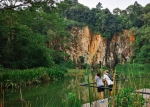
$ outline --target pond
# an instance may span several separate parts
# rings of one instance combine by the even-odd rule
[[[69,92],[70,93],[75,93],[81,99],[82,103],[89,102],[89,98],[88,96],[89,90],[88,92],[88,87],[82,86],[79,85],[87,83],[87,76],[64,76],[66,77],[62,80],[55,82],[48,83],[44,84],[29,86],[21,88],[14,89],[10,89],[6,90],[3,92],[4,96],[4,107],[62,107],[62,102],[66,100],[67,100]],[[135,81],[136,83],[133,82],[133,80],[129,81],[121,81],[117,82],[117,87],[121,87],[120,88],[127,86],[125,87],[131,87],[132,85],[139,84],[135,86],[139,88],[142,87],[144,87],[142,83],[141,82],[141,87],[139,83],[140,80],[141,79],[138,79],[139,81]],[[90,99],[95,100],[99,99],[99,95],[96,90],[96,88],[92,88],[92,86],[90,89],[92,98]],[[90,74],[90,76],[89,78],[91,83],[94,82],[94,74]],[[106,98],[108,94],[108,90],[105,90],[105,96]],[[149,88],[150,86],[150,84],[146,84],[148,85]],[[131,83],[131,85],[128,84]],[[2,98],[1,99],[2,101]]]
[[[66,76],[65,79],[55,82],[48,83],[39,85],[36,85],[24,87],[20,89],[21,88],[13,89],[9,89],[4,91],[4,97],[5,107],[21,107],[27,105],[33,107],[44,107],[59,106],[61,107],[62,101],[63,99],[64,101],[67,97],[68,93],[73,93],[80,88],[80,83],[84,82],[84,76]],[[87,90],[89,88],[85,87],[81,87],[86,89],[83,90]]]

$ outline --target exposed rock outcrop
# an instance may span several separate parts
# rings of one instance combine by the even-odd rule
[[[99,34],[95,35],[91,33],[88,27],[89,26],[87,26],[82,29],[81,29],[78,27],[73,27],[71,31],[72,33],[72,35],[70,45],[68,50],[65,51],[69,54],[70,54],[71,59],[73,60],[77,63],[87,63],[92,66],[98,64],[101,68],[101,66],[106,65],[111,68],[115,67],[116,63],[123,63],[130,60],[130,56],[132,55],[132,47],[131,45],[133,41],[134,43],[135,38],[134,33],[131,31],[126,30],[123,32],[119,34],[115,34],[111,39],[105,39],[101,37],[103,36]]]

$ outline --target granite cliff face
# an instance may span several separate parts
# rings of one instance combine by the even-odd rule
[[[71,31],[72,35],[70,45],[69,44],[69,49],[66,50],[67,53],[70,54],[70,58],[76,62],[77,63],[88,63],[90,66],[99,65],[99,67],[105,65],[111,68],[116,67],[114,66],[118,63],[123,63],[130,60],[130,56],[132,55],[132,49],[131,45],[132,43],[135,39],[134,33],[132,31],[128,31],[126,30],[123,32],[119,34],[114,35],[111,39],[106,39],[101,37],[103,36],[99,34],[95,35],[91,33],[88,27],[89,26],[87,26],[82,29],[81,29],[78,27],[73,27]]]

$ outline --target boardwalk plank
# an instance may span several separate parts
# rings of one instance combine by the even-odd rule
[[[99,100],[92,102],[92,106],[91,107],[108,107],[108,98],[105,98],[104,103],[100,103],[100,100]],[[90,107],[90,104],[91,103],[85,103],[87,104],[83,104],[82,107]]]
[[[150,98],[150,89],[146,88],[143,89],[140,89],[135,91],[139,93],[144,96],[142,97],[145,99],[146,99]],[[142,94],[143,93],[145,94]]]
[[[136,90],[136,92],[141,93],[139,94],[143,96],[143,97],[146,101],[146,102],[143,107],[150,107],[150,89],[146,88],[144,88],[142,89]],[[144,93],[144,94],[143,95],[143,93]]]

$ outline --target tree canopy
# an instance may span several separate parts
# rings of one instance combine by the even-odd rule
[[[17,0],[1,0],[0,3],[0,62],[0,66],[5,68],[22,69],[38,67],[42,66],[43,67],[50,67],[54,65],[66,65],[68,60],[70,64],[69,55],[63,51],[66,47],[70,37],[70,30],[72,26],[81,26],[88,25],[94,33],[101,33],[103,37],[108,38],[112,38],[113,35],[122,31],[126,29],[135,29],[136,35],[136,41],[134,44],[134,54],[131,58],[137,61],[137,63],[150,63],[149,43],[150,39],[149,33],[150,29],[150,3],[143,7],[137,2],[129,6],[124,10],[118,9],[120,8],[115,8],[112,14],[107,8],[102,10],[102,5],[99,1],[95,8],[89,9],[88,7],[78,3],[78,0],[66,0],[58,2],[55,0],[22,0],[21,2]]]

